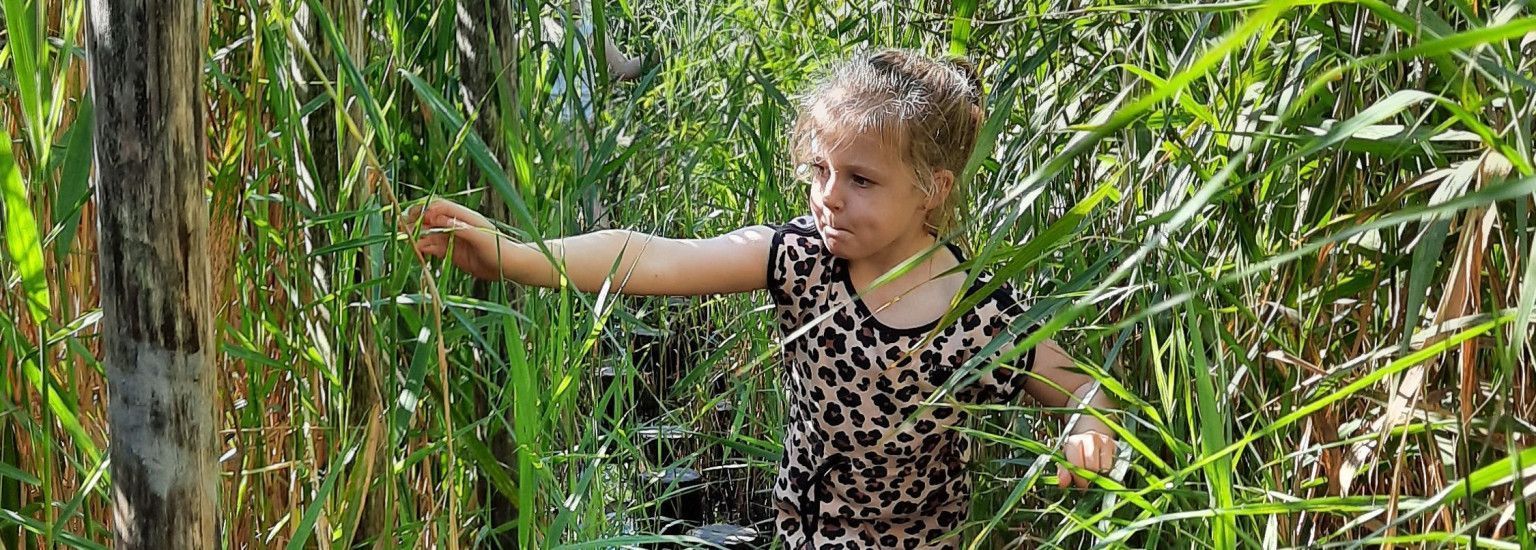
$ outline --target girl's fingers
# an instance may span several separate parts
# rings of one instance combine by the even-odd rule
[[[445,199],[435,199],[427,203],[406,208],[400,219],[401,230],[406,233],[419,227],[426,229],[447,228],[459,229],[476,228],[492,229],[492,224],[478,213],[471,209]]]
[[[1081,443],[1073,439],[1069,439],[1064,449],[1068,462],[1080,468],[1085,468],[1084,453]],[[1081,488],[1085,487],[1086,480],[1079,476],[1072,474],[1072,484],[1077,487]]]
[[[429,206],[430,213],[439,216],[447,218],[457,218],[463,220],[471,220],[478,217],[478,213],[464,206],[448,200],[439,199],[431,202]]]
[[[1069,437],[1063,446],[1062,452],[1065,462],[1077,468],[1101,474],[1108,472],[1114,467],[1116,447],[1113,443],[1113,439],[1097,434],[1082,434]],[[1093,484],[1089,476],[1076,474],[1064,464],[1058,464],[1058,485],[1063,488],[1070,486],[1087,490]]]
[[[1101,440],[1098,445],[1100,460],[1101,472],[1107,472],[1113,469],[1116,459],[1116,446],[1109,442]]]
[[[438,198],[440,199],[432,199],[427,205],[427,210],[432,213],[442,213],[440,214],[454,213],[458,209],[463,207],[452,201]]]
[[[400,218],[399,223],[402,232],[409,232],[415,229],[419,225],[425,228],[433,228],[437,217],[437,212],[442,209],[436,205],[441,201],[435,201],[428,204],[423,204],[407,207]]]
[[[438,222],[438,226],[452,229],[465,230],[474,228],[474,226],[459,218],[452,216],[444,215],[439,217]]]
[[[423,254],[440,257],[446,254],[447,242],[447,235],[439,233],[427,235],[417,240],[415,244],[415,249]]]
[[[1081,444],[1083,456],[1083,461],[1080,466],[1087,471],[1100,472],[1100,462],[1096,447],[1092,439],[1088,439]]]
[[[1086,470],[1096,473],[1102,471],[1097,451],[1096,445],[1097,441],[1091,437],[1084,437],[1079,445],[1079,448],[1082,458],[1081,466]],[[1087,489],[1092,485],[1092,481],[1086,476],[1075,476],[1080,488]]]
[[[421,206],[406,206],[397,220],[397,229],[403,233],[408,233],[416,224],[416,222],[420,217]]]

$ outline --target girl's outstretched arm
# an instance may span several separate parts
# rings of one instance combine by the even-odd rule
[[[423,233],[414,245],[423,255],[451,258],[454,264],[477,278],[489,280],[509,280],[522,284],[547,287],[561,286],[563,265],[565,282],[581,291],[596,292],[607,283],[612,292],[634,295],[697,295],[744,292],[766,287],[766,269],[772,232],[767,226],[749,226],[718,237],[702,239],[673,239],[624,230],[606,230],[577,236],[542,241],[548,255],[537,244],[517,242],[497,232],[487,219],[470,209],[447,200],[434,200],[423,209],[412,209],[405,218],[407,232],[419,222]]]

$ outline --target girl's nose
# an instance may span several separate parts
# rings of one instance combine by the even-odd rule
[[[825,181],[823,185],[823,192],[822,202],[828,209],[835,210],[842,210],[844,203],[844,189],[847,184],[842,179],[839,174],[831,174]]]

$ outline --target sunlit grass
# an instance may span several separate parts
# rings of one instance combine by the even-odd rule
[[[1523,4],[1241,1],[1196,3],[1055,2],[846,4],[815,2],[618,3],[586,10],[615,41],[657,63],[637,81],[598,84],[595,125],[559,118],[576,97],[550,95],[556,77],[590,70],[575,32],[552,41],[529,16],[564,19],[565,4],[515,3],[515,91],[466,106],[459,93],[454,5],[388,0],[365,3],[366,19],[296,27],[290,1],[209,4],[209,179],[224,455],[222,519],[230,547],[331,547],[381,540],[391,547],[613,545],[658,541],[656,471],[685,466],[705,473],[709,522],[760,522],[780,447],[781,394],[766,295],[674,301],[475,284],[460,272],[424,267],[394,233],[395,203],[445,195],[475,206],[489,193],[508,205],[505,230],[528,239],[589,231],[598,223],[583,213],[596,196],[618,228],[698,237],[795,216],[805,193],[790,177],[783,140],[793,96],[816,68],[861,46],[895,45],[970,54],[985,72],[990,115],[972,180],[973,212],[965,237],[978,265],[1004,274],[1035,298],[1025,322],[1041,322],[1127,410],[1114,419],[1129,462],[1091,491],[1060,491],[1049,476],[1061,416],[1027,405],[977,414],[977,493],[966,535],[980,545],[1170,547],[1529,544],[1528,478],[1532,412],[1531,314],[1536,295],[1531,202],[1536,17]],[[104,382],[97,336],[96,241],[88,175],[90,112],[83,67],[84,2],[5,0],[0,69],[0,125],[12,154],[0,156],[6,242],[0,296],[0,544],[100,548],[110,539]],[[658,455],[645,434],[669,426],[690,434]],[[470,120],[494,107],[500,133],[478,136]],[[362,29],[362,51],[335,47]],[[307,190],[312,174],[338,174]],[[322,14],[346,3],[312,2]]]

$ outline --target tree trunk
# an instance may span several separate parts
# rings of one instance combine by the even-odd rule
[[[469,115],[474,117],[474,129],[493,154],[501,158],[505,148],[501,125],[501,105],[516,106],[514,80],[516,73],[512,11],[507,0],[459,0],[456,13],[456,28],[461,98]],[[482,210],[487,216],[505,221],[510,218],[510,210],[494,189],[487,187],[483,195]],[[469,179],[472,186],[485,185],[484,177],[471,166]]]
[[[349,117],[360,130],[364,127],[361,109],[350,90],[354,88],[341,63],[343,54],[355,62],[365,59],[363,0],[320,0],[319,5],[325,9],[341,40],[340,47],[328,36],[320,16],[302,1],[295,15],[302,35],[322,74],[316,74],[301,52],[295,51],[296,74],[308,76],[299,80],[298,98],[303,105],[319,99],[320,105],[302,120],[313,161],[313,171],[304,166],[302,154],[296,155],[301,194],[317,215],[327,215],[339,210],[362,209],[373,200],[366,169],[351,181],[351,195],[341,195],[359,151],[359,144],[342,117]],[[348,323],[339,327],[341,339],[334,355],[340,370],[354,377],[347,385],[346,427],[361,427],[366,444],[351,472],[353,483],[371,487],[362,494],[361,509],[354,511],[351,546],[373,544],[384,531],[392,484],[384,482],[375,490],[371,486],[384,471],[384,441],[381,361],[373,334],[374,321],[365,310],[348,315]],[[332,274],[344,276],[341,286],[357,285],[372,277],[368,259],[372,246],[360,251],[356,268],[349,274],[334,273],[334,255],[315,258],[313,278],[317,293],[326,294],[333,288]],[[311,250],[329,245],[328,225],[314,225],[308,230]],[[323,80],[329,80],[346,110],[338,115],[335,98],[330,97]],[[330,311],[320,307],[324,323],[331,324]],[[373,296],[348,296],[347,301],[368,300]],[[369,219],[366,215],[353,223],[366,224]]]
[[[100,278],[104,359],[108,378],[113,515],[116,549],[211,548],[216,545],[218,476],[215,423],[215,384],[207,250],[208,208],[204,193],[206,134],[201,68],[204,49],[203,3],[174,0],[93,0],[89,3],[91,92],[95,107],[95,184],[100,226]]]
[[[514,44],[513,14],[507,0],[459,0],[456,10],[456,29],[460,94],[467,113],[474,117],[474,129],[493,155],[505,159],[501,106],[516,108],[514,84],[517,72]],[[517,509],[513,501],[482,478],[476,491],[486,496],[493,527],[514,523],[517,518]],[[476,167],[467,165],[471,186],[485,186],[480,210],[493,219],[510,221],[511,209]],[[511,434],[494,423],[480,436],[488,441],[493,453],[510,461],[517,451]],[[476,368],[492,380],[502,381],[507,374],[496,365],[487,365],[483,354],[475,353]],[[493,283],[477,280],[471,290],[475,298],[486,300],[492,299]],[[516,530],[503,531],[493,542],[494,546],[506,548],[517,547]],[[477,416],[490,415],[490,397],[482,394],[474,396]]]

